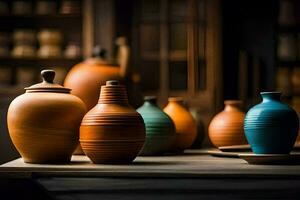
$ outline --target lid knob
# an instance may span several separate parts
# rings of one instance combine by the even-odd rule
[[[119,81],[117,80],[108,80],[110,81],[106,81],[106,86],[112,86],[119,85]]]
[[[41,73],[41,77],[42,75],[43,82],[52,83],[53,83],[53,81],[55,77],[55,71],[53,70],[42,70]]]

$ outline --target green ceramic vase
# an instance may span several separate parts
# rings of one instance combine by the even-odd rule
[[[146,128],[146,141],[139,155],[142,156],[147,156],[160,155],[164,153],[169,151],[174,141],[176,136],[175,131],[175,127],[171,118],[158,107],[156,103],[156,97],[148,96],[144,98],[145,101],[143,105],[137,110],[141,115],[143,117]]]

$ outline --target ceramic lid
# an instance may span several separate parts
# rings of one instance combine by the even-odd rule
[[[53,81],[55,77],[55,71],[53,70],[43,70],[42,69],[41,74],[43,81],[40,83],[33,85],[29,87],[25,88],[26,92],[47,92],[64,93],[70,93],[71,89],[67,88],[53,82]]]

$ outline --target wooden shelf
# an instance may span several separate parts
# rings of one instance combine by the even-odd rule
[[[8,57],[10,58],[0,58],[0,66],[12,66],[17,67],[21,66],[28,67],[70,67],[82,61],[82,58],[57,58],[14,58]]]

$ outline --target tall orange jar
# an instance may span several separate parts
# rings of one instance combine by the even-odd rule
[[[180,152],[188,148],[190,148],[196,138],[197,134],[197,125],[195,120],[191,114],[183,105],[183,99],[179,97],[172,97],[168,99],[169,103],[167,105],[164,109],[164,112],[168,114],[174,122],[176,131],[176,138],[174,143],[172,147],[172,151],[176,152]]]
[[[126,90],[124,86],[120,85],[118,81],[107,81],[105,86],[101,86],[100,98],[97,105],[86,114],[82,121],[80,129],[80,144],[85,154],[91,159],[93,163],[128,163],[133,161],[140,151],[143,146],[145,139],[145,127],[143,119],[138,112],[137,112],[129,105]]]
[[[209,126],[208,133],[210,139],[214,146],[218,147],[223,146],[239,145],[248,144],[244,134],[244,123],[245,113],[241,110],[242,102],[237,100],[228,100],[224,102],[225,106],[224,110],[216,115],[212,120]]]

